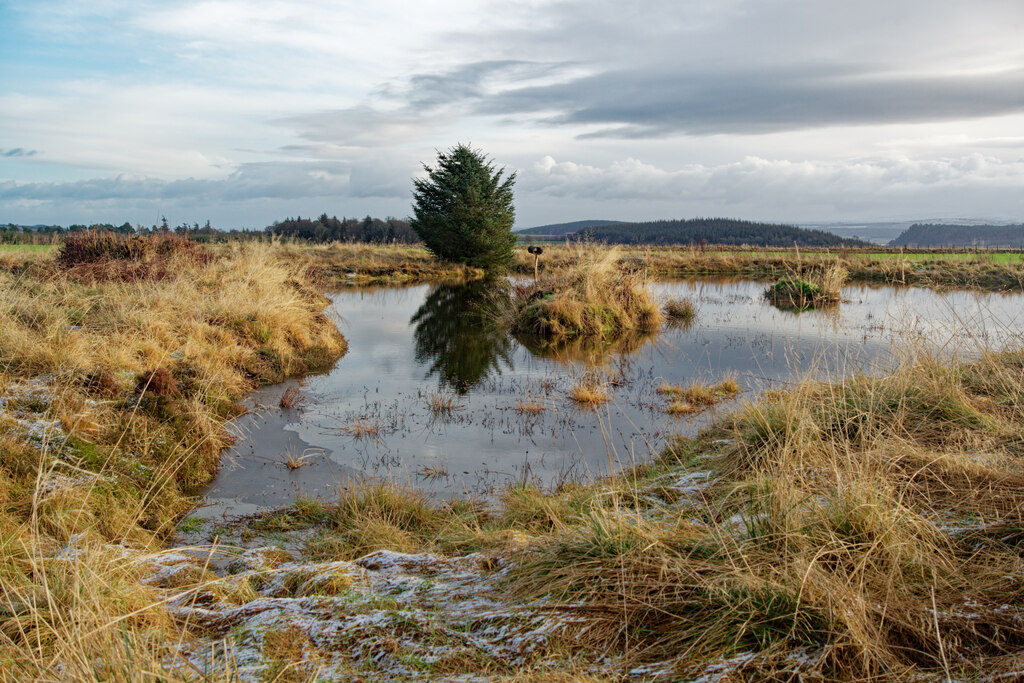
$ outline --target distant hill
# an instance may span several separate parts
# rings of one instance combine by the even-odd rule
[[[799,246],[862,246],[867,244],[859,239],[843,238],[823,230],[810,230],[790,225],[763,223],[721,218],[697,218],[684,220],[668,220],[634,223],[617,223],[586,228],[574,234],[580,237],[584,236],[600,241],[628,244],[701,244],[772,246],[786,247]]]
[[[522,235],[565,235],[577,232],[584,229],[596,226],[601,226],[619,224],[619,221],[603,220],[597,220],[595,219],[545,225],[518,230],[516,233]]]
[[[877,245],[886,245],[914,223],[920,221],[904,221],[900,222],[848,223],[800,223],[799,227],[826,231],[837,235],[841,237],[861,239]]]
[[[1024,224],[1008,225],[961,225],[939,224],[914,224],[889,243],[893,247],[966,247],[971,246],[1024,248]]]

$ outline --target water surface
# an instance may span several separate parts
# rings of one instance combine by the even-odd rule
[[[860,372],[883,372],[897,362],[903,346],[929,344],[952,354],[1001,345],[1022,331],[1022,296],[966,292],[939,293],[921,289],[847,287],[842,305],[831,311],[785,312],[764,302],[762,282],[697,280],[651,284],[658,297],[687,296],[698,305],[697,321],[690,327],[666,327],[657,335],[626,340],[609,348],[544,349],[536,340],[514,338],[477,311],[486,286],[446,284],[351,290],[333,295],[333,310],[350,350],[329,374],[307,379],[301,386],[302,404],[290,409],[279,408],[280,395],[297,381],[266,388],[249,397],[253,412],[233,422],[240,441],[225,456],[220,474],[206,492],[209,505],[200,512],[206,516],[250,513],[262,507],[290,503],[298,494],[331,496],[336,486],[366,475],[407,481],[439,497],[465,493],[485,495],[510,481],[531,480],[543,485],[587,479],[642,461],[661,448],[666,433],[693,433],[723,410],[731,410],[767,389],[785,387],[805,376],[834,377]],[[666,400],[655,391],[661,383],[716,382],[730,374],[744,388],[739,398],[701,415],[678,418],[665,415]],[[613,399],[598,409],[582,409],[566,397],[572,386],[587,373],[601,377]],[[434,399],[453,403],[451,414],[439,415],[430,408]],[[539,403],[545,409],[535,415],[519,411],[520,403]]]

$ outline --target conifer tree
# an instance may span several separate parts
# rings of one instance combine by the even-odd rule
[[[432,168],[424,163],[427,178],[414,180],[414,218],[410,224],[430,251],[440,258],[490,270],[507,267],[512,261],[516,237],[511,231],[514,222],[513,187],[516,176],[514,172],[503,179],[504,169],[495,170],[484,154],[465,145],[459,144],[446,152],[438,152],[437,164]]]

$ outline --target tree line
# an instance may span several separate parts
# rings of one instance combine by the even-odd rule
[[[1024,224],[1010,225],[961,225],[939,224],[914,224],[889,243],[890,247],[920,247],[925,248],[948,247],[995,247],[1018,248],[1024,247]]]
[[[183,223],[172,227],[165,217],[152,226],[134,225],[128,222],[118,225],[107,223],[60,225],[21,226],[11,223],[0,227],[0,244],[48,244],[62,242],[65,234],[90,230],[132,235],[144,235],[173,233],[203,243],[245,240],[260,240],[272,237],[293,238],[318,243],[332,242],[403,243],[420,242],[409,221],[389,217],[382,220],[368,216],[362,219],[329,217],[325,213],[316,219],[296,217],[278,221],[262,229],[217,229],[207,221],[201,227],[199,223]]]
[[[795,246],[860,246],[866,244],[858,239],[843,238],[825,231],[800,228],[792,225],[764,223],[722,218],[696,218],[632,223],[618,223],[589,227],[576,233],[571,237],[623,244],[709,244],[790,247]]]
[[[267,232],[280,237],[304,239],[316,243],[334,242],[399,243],[418,243],[420,239],[413,230],[409,221],[390,217],[383,219],[373,218],[368,215],[364,219],[328,217],[325,212],[318,219],[288,218],[277,222],[266,228]]]

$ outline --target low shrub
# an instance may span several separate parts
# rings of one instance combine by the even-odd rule
[[[129,279],[165,278],[174,274],[173,263],[186,263],[192,265],[200,265],[209,261],[210,255],[203,247],[185,237],[170,233],[161,233],[150,236],[126,235],[105,231],[88,231],[69,233],[55,260],[61,268],[98,279]]]

